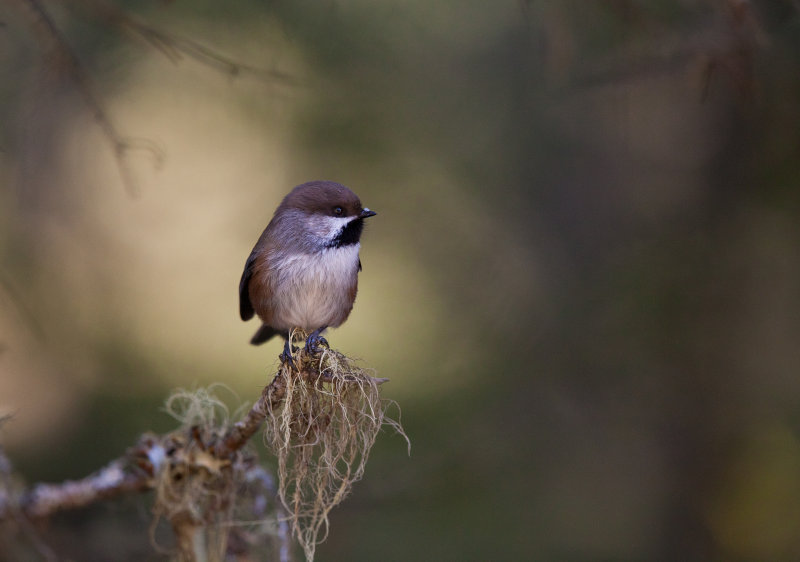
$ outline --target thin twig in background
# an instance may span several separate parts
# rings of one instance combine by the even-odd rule
[[[153,142],[146,139],[127,137],[120,134],[96,92],[95,87],[85,67],[81,62],[54,21],[39,0],[16,0],[16,4],[20,6],[27,17],[30,27],[33,31],[51,66],[59,72],[64,72],[76,86],[91,112],[94,119],[111,145],[123,185],[131,196],[136,196],[138,189],[131,171],[125,161],[127,153],[132,150],[144,150],[152,155],[156,167],[160,167],[164,159],[163,151]]]
[[[129,137],[120,133],[99,95],[88,71],[40,0],[11,0],[25,16],[48,62],[56,71],[65,73],[76,86],[104,136],[111,146],[121,180],[127,192],[132,196],[138,195],[138,186],[126,159],[131,150],[140,150],[150,154],[157,169],[162,166],[165,156],[164,150],[149,139]],[[297,81],[287,73],[272,69],[264,69],[239,63],[197,42],[161,31],[129,14],[121,8],[105,0],[82,0],[82,4],[88,13],[107,25],[142,41],[157,50],[174,63],[179,62],[183,55],[230,76],[250,75],[265,81],[297,86]]]
[[[210,48],[190,39],[183,38],[163,31],[133,16],[118,6],[106,0],[80,0],[72,4],[83,5],[89,14],[99,19],[107,26],[117,28],[133,37],[143,41],[160,52],[174,64],[180,62],[183,55],[223,73],[234,77],[244,75],[249,75],[262,80],[289,85],[297,85],[297,80],[289,74],[275,69],[260,68],[235,61]]]

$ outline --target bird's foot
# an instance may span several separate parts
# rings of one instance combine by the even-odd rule
[[[292,356],[293,351],[298,351],[297,347],[292,346],[288,339],[285,343],[283,352],[278,356],[283,364],[288,364],[291,369],[298,370]]]
[[[323,327],[312,332],[306,340],[305,352],[311,355],[317,355],[320,351],[320,345],[329,348],[327,340],[320,334],[327,327]]]

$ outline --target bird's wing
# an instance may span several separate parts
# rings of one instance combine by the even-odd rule
[[[254,315],[254,309],[251,302],[249,294],[249,283],[253,274],[254,266],[257,256],[255,249],[247,259],[241,279],[239,288],[240,314],[242,320],[246,321],[251,319]]]

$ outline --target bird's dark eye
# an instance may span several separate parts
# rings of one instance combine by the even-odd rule
[[[341,216],[343,213],[344,212],[342,207],[338,206],[337,206],[333,208],[333,214],[337,216]]]

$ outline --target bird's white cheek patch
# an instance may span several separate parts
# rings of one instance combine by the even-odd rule
[[[318,236],[327,240],[333,240],[353,218],[351,217],[338,217],[321,216],[313,218],[313,229]]]

